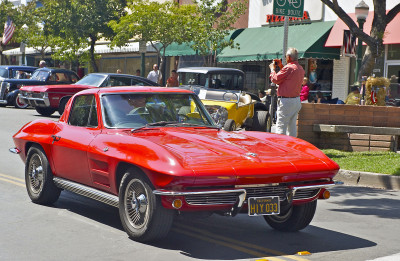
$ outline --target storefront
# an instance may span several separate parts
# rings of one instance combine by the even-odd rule
[[[218,56],[217,61],[221,67],[233,67],[245,71],[247,88],[251,91],[263,90],[268,89],[270,84],[267,76],[269,75],[269,64],[274,59],[279,59],[283,57],[282,45],[283,26],[247,28],[240,35],[236,37],[235,42],[239,44],[239,49],[225,48]],[[310,79],[311,87],[311,93],[314,94],[319,91],[323,93],[328,99],[331,97],[332,83],[333,59],[339,59],[339,49],[335,48],[328,48],[324,47],[325,41],[334,23],[334,22],[311,22],[303,24],[294,24],[289,26],[288,43],[288,47],[294,47],[298,50],[299,58],[299,62],[306,71],[306,76]]]

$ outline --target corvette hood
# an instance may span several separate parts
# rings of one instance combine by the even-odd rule
[[[313,146],[300,140],[288,136],[262,133],[262,138],[247,135],[246,132],[232,132],[220,131],[212,129],[178,128],[161,128],[157,134],[151,130],[151,134],[145,131],[133,134],[138,137],[144,135],[146,139],[162,147],[174,155],[184,168],[191,168],[196,175],[196,183],[202,183],[213,176],[225,181],[241,177],[249,180],[241,183],[251,183],[251,179],[258,178],[263,176],[274,177],[281,179],[283,174],[291,176],[300,176],[305,173],[326,172],[334,170],[338,166],[331,163],[330,159]],[[302,142],[308,146],[300,146],[297,141]],[[288,176],[285,181],[291,181]],[[315,149],[318,153],[313,153]]]

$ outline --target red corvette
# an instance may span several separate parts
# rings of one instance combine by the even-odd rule
[[[58,200],[61,190],[68,190],[103,202],[118,208],[123,226],[129,236],[137,241],[147,241],[161,238],[167,234],[176,215],[201,215],[214,213],[231,216],[244,212],[250,216],[263,215],[267,223],[275,229],[285,231],[297,231],[307,227],[314,215],[318,199],[329,198],[329,192],[326,188],[335,185],[333,178],[340,167],[314,146],[302,140],[287,136],[261,132],[242,131],[238,132],[226,132],[216,125],[197,96],[191,91],[168,88],[140,87],[114,87],[86,90],[78,93],[70,99],[62,116],[58,122],[45,119],[36,120],[27,124],[13,136],[16,147],[9,150],[19,154],[26,164],[25,173],[27,191],[32,201],[39,204],[51,204]]]

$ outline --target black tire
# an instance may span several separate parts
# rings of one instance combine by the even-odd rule
[[[28,107],[30,105],[25,103],[19,98],[18,94],[15,98],[13,103],[14,103],[15,108],[23,109]]]
[[[158,240],[165,237],[168,233],[173,223],[174,211],[163,207],[160,198],[153,193],[153,187],[151,183],[145,175],[136,171],[135,169],[131,168],[124,175],[121,181],[119,192],[119,213],[122,224],[127,234],[134,240],[142,242]]]
[[[58,111],[58,112],[61,117],[65,109],[65,107],[70,98],[71,97],[66,97],[68,98],[64,98],[60,101]]]
[[[56,187],[53,181],[53,175],[47,158],[44,152],[41,147],[34,145],[29,149],[25,166],[25,179],[27,191],[30,198],[34,203],[46,205],[52,204],[57,201],[62,190]]]
[[[270,132],[271,130],[271,122],[270,118],[269,113],[268,111],[255,111],[254,114],[253,119],[252,126],[251,130],[256,131]]]
[[[236,125],[234,120],[230,119],[226,120],[226,121],[223,128],[226,131],[232,131],[236,130]]]
[[[35,107],[36,111],[40,114],[44,116],[50,116],[57,110],[52,108]]]
[[[287,211],[278,215],[267,215],[263,217],[269,225],[276,230],[288,232],[293,232],[301,230],[308,226],[312,220],[314,216],[316,209],[317,204],[317,200],[307,203],[301,205],[293,206]]]

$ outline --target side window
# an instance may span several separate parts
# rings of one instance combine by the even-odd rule
[[[77,76],[73,74],[70,74],[70,78],[72,83],[75,83],[79,80]]]
[[[70,114],[69,120],[69,124],[74,126],[89,127],[98,127],[96,101],[94,95],[82,95],[76,97],[73,104]]]
[[[131,86],[131,80],[130,78],[118,77],[110,77],[111,86]]]

